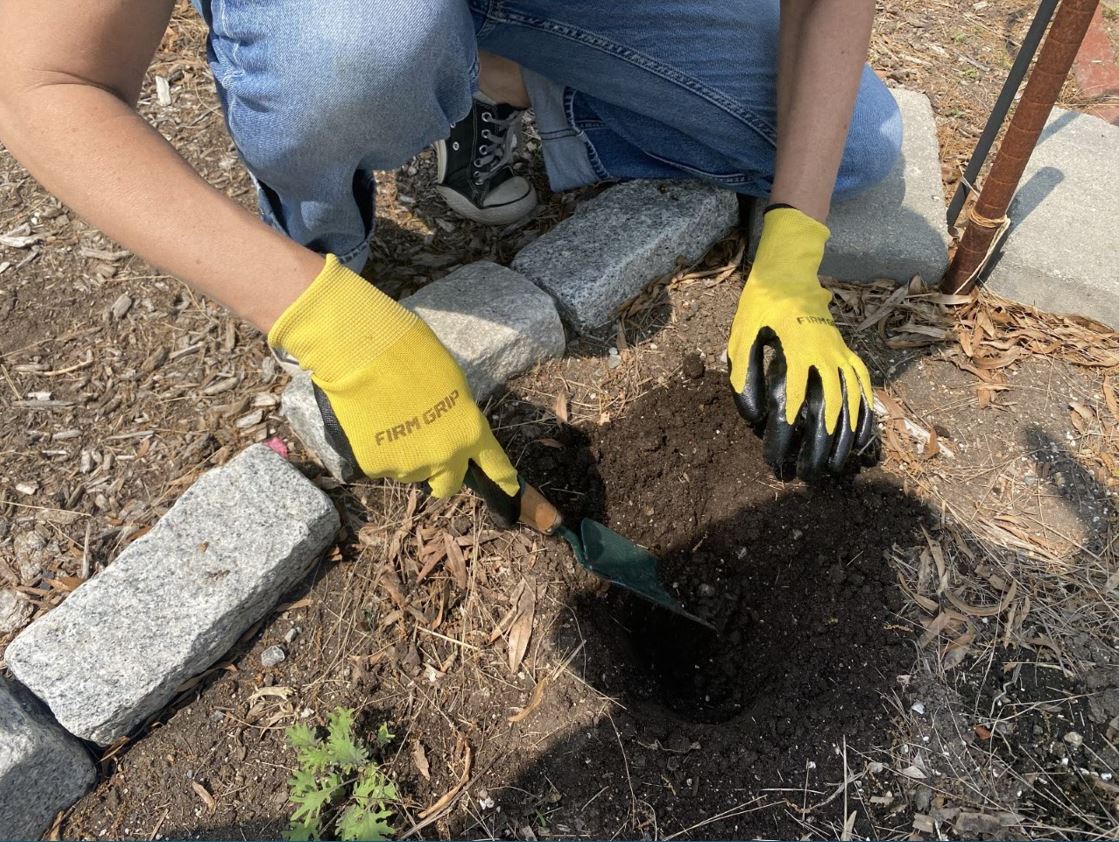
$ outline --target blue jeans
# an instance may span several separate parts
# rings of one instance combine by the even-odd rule
[[[607,180],[643,178],[699,178],[751,196],[767,196],[772,183],[776,137],[775,89],[779,0],[633,0],[623,3],[577,0],[193,0],[210,27],[208,54],[231,135],[258,186],[262,216],[295,240],[361,269],[374,222],[375,170],[396,168],[450,131],[448,126],[468,113],[477,84],[479,48],[511,59],[523,67],[551,186],[559,191]],[[840,198],[879,181],[891,170],[901,145],[901,121],[894,98],[869,68],[865,68],[835,189]]]

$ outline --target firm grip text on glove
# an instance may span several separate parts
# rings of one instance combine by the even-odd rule
[[[375,441],[378,446],[393,442],[435,422],[454,407],[459,397],[459,391],[456,389],[419,415],[414,416],[405,422],[377,432],[375,436]]]

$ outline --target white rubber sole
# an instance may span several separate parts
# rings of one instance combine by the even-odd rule
[[[438,184],[436,188],[450,209],[460,216],[482,224],[493,225],[507,225],[519,221],[530,213],[537,205],[536,191],[531,190],[522,198],[510,203],[497,206],[482,208],[477,207],[455,190]]]
[[[437,166],[436,181],[440,182],[445,178],[446,172],[446,165],[447,157],[445,140],[437,140],[433,146],[436,154]]]

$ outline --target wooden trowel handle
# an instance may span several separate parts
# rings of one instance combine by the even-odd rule
[[[522,480],[521,498],[519,518],[519,522],[545,535],[552,535],[562,526],[563,522],[561,513],[535,488]]]
[[[465,477],[465,484],[482,497],[496,522],[503,528],[509,528],[518,522],[546,535],[554,534],[562,524],[562,517],[557,509],[536,489],[521,479],[519,491],[513,497],[507,494],[477,466],[471,461]]]

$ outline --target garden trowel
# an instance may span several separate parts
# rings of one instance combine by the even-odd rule
[[[519,477],[520,488],[515,496],[508,495],[471,462],[465,480],[466,484],[484,500],[495,520],[505,529],[519,523],[525,525],[546,536],[558,535],[564,538],[571,547],[578,563],[593,574],[626,589],[663,608],[713,630],[711,625],[688,611],[664,586],[657,574],[658,561],[656,557],[602,524],[589,518],[582,519],[575,529],[566,525],[560,512],[539,491]]]

